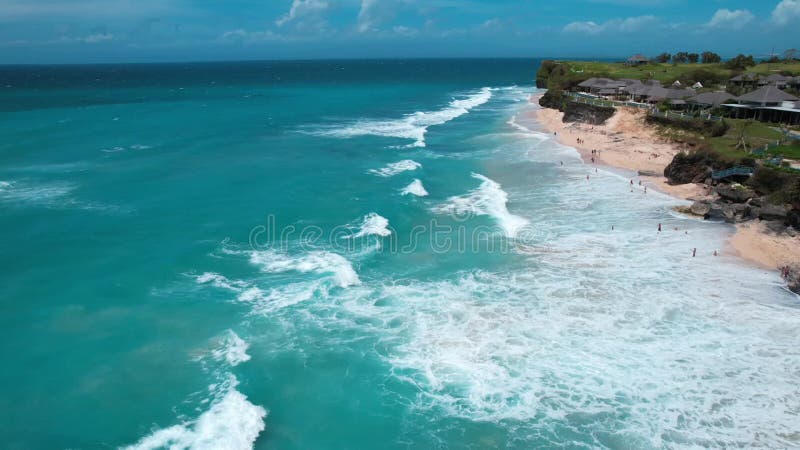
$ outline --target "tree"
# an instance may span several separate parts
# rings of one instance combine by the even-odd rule
[[[688,55],[688,59],[690,63],[694,64],[698,62],[699,59],[699,55],[696,53],[689,53]]]
[[[656,61],[660,63],[668,63],[672,57],[673,56],[669,53],[665,53],[667,52],[661,54],[656,57]]]
[[[797,55],[797,49],[789,49],[784,52],[784,59],[787,61],[794,61]]]
[[[752,55],[746,55],[740,54],[725,63],[728,69],[735,70],[743,70],[748,67],[755,66],[755,62]]]
[[[677,52],[673,57],[673,62],[679,64],[688,62],[689,58],[689,54],[686,52]]]
[[[702,63],[706,64],[713,63],[717,63],[721,62],[721,56],[713,52],[707,51],[705,51],[701,53]]]

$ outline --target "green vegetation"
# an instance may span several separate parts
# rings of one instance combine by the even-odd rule
[[[800,144],[796,144],[794,145],[782,145],[774,148],[770,148],[768,151],[769,154],[775,156],[782,156],[786,158],[800,160]]]
[[[688,120],[667,118],[659,116],[648,115],[646,121],[650,123],[694,132],[704,136],[715,137],[723,136],[729,131],[729,125],[727,121],[720,121],[704,120],[699,118]]]
[[[537,76],[537,86],[550,89],[569,89],[587,79],[594,77],[644,79],[655,79],[666,85],[679,79],[684,85],[698,81],[708,86],[723,83],[743,71],[766,75],[777,73],[800,75],[800,61],[765,62],[749,66],[743,69],[729,67],[727,63],[688,63],[684,64],[654,63],[636,66],[629,65],[621,62],[573,61],[558,61],[548,60],[543,62]],[[741,60],[750,61],[750,57],[744,57],[733,65],[741,65]],[[716,59],[711,55],[707,55],[710,61]],[[666,54],[659,57],[670,56]]]
[[[768,200],[772,203],[781,204],[790,203],[796,206],[800,205],[800,176],[797,172],[793,172],[780,168],[765,166],[760,166],[748,182],[755,190],[768,195]]]

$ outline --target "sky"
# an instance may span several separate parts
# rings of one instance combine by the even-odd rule
[[[664,52],[712,50],[726,57],[744,53],[762,57],[800,46],[800,0],[399,0],[0,0],[0,64],[195,61],[284,59],[440,57],[624,57],[638,52],[651,56]]]

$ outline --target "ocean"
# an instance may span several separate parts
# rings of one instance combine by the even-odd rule
[[[560,145],[536,123],[530,103],[538,61],[513,59],[284,62],[141,65],[0,67],[0,297],[1,305],[0,438],[7,449],[224,449],[593,448],[636,449],[717,447],[782,448],[800,446],[800,304],[775,273],[753,267],[724,250],[733,227],[686,218],[672,209],[686,202],[629,185],[633,173],[584,165],[574,149]]]

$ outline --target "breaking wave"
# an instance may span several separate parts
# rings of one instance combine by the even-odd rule
[[[409,184],[409,185],[402,189],[401,195],[412,195],[420,197],[428,196],[429,194],[422,184],[421,180],[416,179]]]
[[[168,448],[174,450],[190,449],[195,450],[215,450],[219,449],[240,450],[250,450],[258,436],[265,428],[264,420],[268,413],[266,409],[248,401],[247,397],[237,390],[238,380],[231,374],[226,382],[209,387],[212,391],[211,407],[193,420],[155,431],[135,444],[124,448],[128,450],[150,450]]]
[[[464,98],[452,100],[447,107],[437,111],[425,112],[417,112],[395,120],[360,120],[346,126],[330,129],[317,130],[313,134],[338,138],[349,138],[369,135],[373,136],[401,138],[415,141],[407,147],[426,147],[425,137],[429,127],[444,124],[468,113],[473,109],[488,102],[492,96],[492,89],[486,87]]]
[[[465,195],[450,197],[447,203],[436,207],[433,211],[443,214],[467,215],[472,214],[489,216],[496,220],[498,224],[503,230],[506,236],[515,237],[519,231],[529,223],[526,219],[511,213],[507,210],[508,195],[498,183],[482,175],[473,173],[472,177],[481,181],[480,186]]]
[[[420,163],[412,160],[403,160],[398,162],[392,163],[380,169],[371,169],[369,172],[376,175],[384,177],[390,177],[396,175],[405,171],[413,171],[418,169],[422,167]]]

